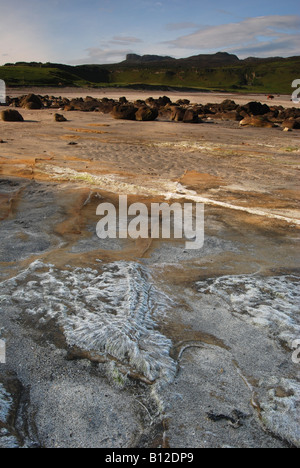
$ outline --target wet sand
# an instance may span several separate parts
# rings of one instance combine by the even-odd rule
[[[99,113],[65,112],[68,123],[55,123],[51,110],[31,111],[21,109],[24,123],[0,123],[0,171],[1,265],[0,302],[1,306],[0,339],[6,339],[8,364],[0,366],[0,426],[5,431],[0,438],[0,446],[83,447],[288,447],[300,445],[299,410],[299,365],[292,361],[292,344],[299,336],[299,175],[300,131],[286,133],[280,128],[240,128],[237,122],[212,120],[198,125],[162,121],[148,122],[118,121]],[[187,251],[180,240],[100,240],[96,235],[96,209],[100,201],[117,203],[119,194],[129,194],[129,202],[180,201],[205,201],[205,244],[200,251]],[[157,93],[105,89],[106,97],[146,98]],[[204,94],[191,102],[220,102],[228,96]],[[249,102],[254,96],[235,97],[236,102]],[[165,93],[174,100],[174,93]],[[180,93],[177,99],[188,96]]]

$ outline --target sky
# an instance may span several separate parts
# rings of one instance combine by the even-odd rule
[[[0,0],[0,64],[22,61],[50,62],[70,64],[104,63],[116,63],[124,60],[127,53],[167,55],[178,58],[201,54],[215,53],[220,51],[236,54],[239,58],[300,55],[300,0],[229,0],[225,1],[213,0],[36,0]]]

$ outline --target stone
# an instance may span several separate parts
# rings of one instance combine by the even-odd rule
[[[185,111],[183,118],[183,122],[186,123],[199,123],[198,113],[196,112],[192,109],[189,109]]]
[[[282,125],[284,128],[293,129],[300,129],[300,119],[296,119],[292,117],[289,118],[283,121]]]
[[[44,106],[42,101],[40,97],[34,94],[29,94],[20,99],[20,106],[27,109],[34,110],[38,110],[43,108]]]
[[[253,116],[249,117],[250,116],[246,117],[242,120],[240,122],[240,126],[250,126],[264,128],[270,128],[275,127],[275,124],[271,122],[266,118],[263,116]]]
[[[149,106],[144,106],[139,108],[135,115],[137,121],[154,121],[158,117],[158,113],[157,109],[148,107]]]
[[[178,122],[183,121],[185,114],[186,110],[180,107],[173,107],[172,109],[171,116],[171,120],[174,121]]]
[[[23,116],[17,111],[16,110],[8,109],[10,110],[5,110],[1,112],[1,119],[6,122],[23,122],[24,120]]]
[[[66,122],[67,120],[63,115],[56,113],[55,115],[54,113],[54,118],[55,122]]]
[[[214,116],[215,119],[228,120],[239,121],[243,120],[243,116],[238,112],[235,110],[231,110],[233,111],[228,111],[217,113]]]
[[[118,105],[113,108],[113,109],[111,113],[112,117],[116,119],[127,120],[136,120],[136,113],[137,109],[134,106],[130,105]]]
[[[237,109],[238,105],[232,100],[226,99],[228,100],[225,100],[221,103],[220,108],[224,111],[232,111]]]
[[[269,106],[265,104],[261,104],[260,102],[249,102],[249,103],[243,106],[242,105],[242,109],[246,111],[246,112],[249,116],[254,115],[252,116],[262,115],[266,114],[270,112],[270,110]]]

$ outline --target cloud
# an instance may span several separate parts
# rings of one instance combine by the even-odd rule
[[[166,25],[166,29],[169,31],[183,30],[186,29],[195,29],[199,27],[199,25],[195,23],[191,22],[181,22],[177,23],[170,23]]]
[[[190,49],[203,51],[224,50],[245,55],[250,51],[255,54],[267,51],[272,54],[277,51],[284,55],[296,54],[295,48],[296,40],[299,45],[299,39],[300,15],[289,15],[283,16],[275,15],[273,16],[265,16],[253,18],[248,18],[240,22],[225,24],[217,26],[206,26],[191,34],[183,36],[171,41],[165,43],[180,49]]]
[[[135,37],[114,36],[112,40],[110,42],[114,44],[126,45],[129,44],[140,43],[144,42],[140,39]]]
[[[87,53],[86,57],[68,62],[71,64],[102,64],[117,63],[124,60],[127,54],[132,53],[132,50],[126,49],[120,49],[100,48],[95,47],[91,48],[87,48],[85,52]]]
[[[249,57],[250,56],[266,57],[275,56],[298,56],[299,54],[300,34],[295,34],[291,37],[281,37],[271,42],[264,41],[262,42],[257,42],[241,48],[227,49],[228,52],[237,54],[239,57],[245,56]]]

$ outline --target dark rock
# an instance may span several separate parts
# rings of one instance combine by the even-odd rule
[[[151,108],[147,106],[143,106],[138,109],[135,115],[137,121],[154,121],[158,116],[158,110],[154,108]]]
[[[128,102],[127,98],[125,97],[120,97],[119,99],[119,103],[122,104],[127,104]]]
[[[296,119],[292,117],[290,117],[282,122],[282,126],[285,128],[292,129],[300,129],[300,119]]]
[[[181,122],[183,121],[185,115],[186,109],[179,107],[172,107],[171,115],[171,119],[172,121]]]
[[[19,112],[15,110],[9,109],[10,110],[5,110],[1,112],[1,119],[6,122],[23,122],[24,120],[22,116]]]
[[[240,125],[243,126],[249,126],[265,128],[270,128],[275,127],[275,124],[274,123],[269,121],[265,116],[246,116],[241,122],[240,120]]]
[[[266,114],[270,112],[270,110],[269,106],[265,104],[261,104],[260,102],[249,102],[249,103],[243,106],[242,107],[242,108],[249,116],[254,115],[252,116],[257,116]]]
[[[112,99],[110,100],[106,98],[103,98],[98,104],[98,111],[103,113],[106,114],[111,113],[116,104],[117,103],[113,100]]]
[[[228,100],[224,100],[221,104],[220,107],[222,111],[232,111],[237,109],[238,105],[232,100],[226,99]]]
[[[234,110],[232,111],[222,112],[214,114],[213,118],[217,119],[226,120],[240,121],[243,120],[244,116],[243,116],[238,112]]]
[[[137,108],[131,105],[118,105],[113,108],[113,109],[111,113],[112,117],[116,119],[127,120],[136,120],[136,116]]]
[[[284,107],[279,113],[279,117],[281,120],[285,120],[291,118],[295,118],[293,119],[300,118],[300,109],[292,107],[293,108],[288,108],[284,109]]]
[[[176,105],[181,106],[185,106],[190,105],[190,101],[186,99],[180,99],[176,101]]]
[[[146,99],[145,102],[147,105],[151,107],[155,102],[155,100],[151,97],[150,97]]]
[[[91,98],[87,100],[83,100],[82,98],[78,98],[76,99],[72,99],[67,106],[65,106],[64,110],[72,110],[86,112],[91,112],[95,111],[95,109],[99,107],[99,101],[96,99]]]
[[[146,102],[143,100],[137,99],[139,100],[134,101],[134,106],[138,108],[146,105]]]
[[[159,106],[157,107],[164,107],[164,106],[172,104],[172,103],[171,99],[166,96],[162,96],[164,97],[159,97],[156,101],[157,105]]]
[[[186,123],[199,123],[199,120],[198,113],[192,109],[189,109],[185,111],[183,118],[183,122]]]
[[[68,120],[62,115],[57,113],[55,114],[54,115],[54,120],[57,122],[65,122]]]
[[[44,106],[42,101],[40,97],[34,94],[30,94],[26,96],[25,96],[20,99],[20,106],[27,109],[36,109],[34,110],[42,109]]]

